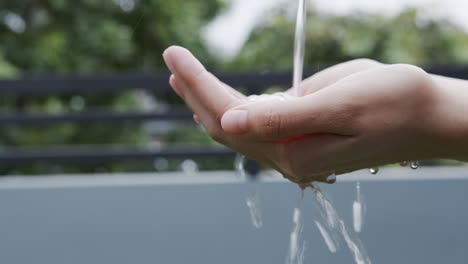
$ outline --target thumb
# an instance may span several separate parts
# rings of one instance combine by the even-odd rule
[[[284,101],[276,100],[249,103],[236,107],[225,112],[221,120],[221,124],[224,132],[231,134],[241,134],[249,136],[261,141],[275,141],[311,134],[322,133],[343,134],[343,130],[344,122],[337,122],[336,118],[337,114],[338,108],[329,106],[318,93],[302,97],[289,99]]]

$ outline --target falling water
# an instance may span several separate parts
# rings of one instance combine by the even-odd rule
[[[296,26],[294,47],[293,82],[293,89],[295,96],[300,96],[301,92],[300,85],[303,78],[303,71],[305,50],[306,22],[306,0],[298,0],[298,6]],[[302,264],[304,260],[305,248],[305,242],[301,242],[301,236],[303,228],[302,210],[302,206],[304,198],[304,190],[301,190],[298,207],[294,208],[293,221],[294,225],[293,230],[290,236],[290,241],[289,252],[286,259],[286,264]],[[299,252],[300,243],[303,243],[302,246],[301,252]]]
[[[298,0],[298,6],[296,26],[295,36],[294,53],[293,81],[293,87],[296,96],[301,96],[301,89],[300,85],[302,81],[303,77],[304,59],[305,54],[306,34],[307,11],[306,0]]]
[[[263,227],[263,219],[261,209],[260,196],[258,187],[258,183],[254,182],[252,183],[248,183],[248,177],[244,165],[246,160],[244,155],[238,154],[235,161],[235,168],[239,177],[248,184],[253,185],[251,189],[249,185],[248,192],[246,199],[246,204],[249,210],[250,215],[252,224],[255,228],[259,229]]]
[[[363,245],[356,233],[348,230],[345,223],[339,216],[336,210],[330,202],[316,183],[312,183],[311,187],[316,199],[315,200],[318,208],[323,220],[324,225],[329,231],[329,238],[333,238],[336,242],[332,245],[338,245],[338,238],[337,240],[338,233],[342,237],[346,245],[350,251],[354,258],[356,264],[371,264],[371,261],[367,254]]]
[[[252,224],[255,228],[259,229],[263,227],[263,220],[261,211],[261,207],[259,191],[257,190],[256,190],[247,195],[246,199],[246,203],[249,209],[250,214],[251,218]]]
[[[410,167],[415,170],[419,168],[419,162],[418,161],[414,161],[410,163]]]
[[[378,173],[379,172],[379,168],[378,167],[374,167],[372,168],[371,169],[370,167],[369,172],[374,175]]]
[[[337,247],[338,245],[334,239],[331,234],[319,221],[316,220],[314,221],[328,248],[331,253],[336,253],[338,249]]]
[[[285,264],[304,264],[304,259],[306,247],[306,242],[304,241],[302,236],[304,224],[302,209],[303,211],[304,194],[304,190],[301,189],[300,191],[298,204],[296,208],[294,208],[293,215],[293,227],[292,231],[290,235],[290,240],[288,252],[286,259]]]
[[[366,254],[362,244],[355,234],[351,235],[344,223],[339,217],[333,206],[320,189],[317,184],[312,183],[311,187],[314,194],[317,206],[319,218],[315,223],[321,234],[329,250],[333,253],[337,251],[339,246],[338,239],[338,234],[341,234],[352,254],[357,264],[370,264],[371,262]],[[296,96],[301,96],[301,89],[300,85],[303,77],[303,71],[305,50],[306,34],[306,26],[307,8],[305,0],[298,0],[298,6],[296,26],[295,37],[294,64],[293,75],[293,87]],[[303,227],[301,219],[301,207],[294,209],[294,227],[290,241],[290,249],[286,264],[298,263],[298,241],[300,241],[298,237]],[[328,182],[336,179],[335,174],[331,177],[327,178]],[[303,193],[301,193],[300,200],[302,204],[303,197]]]
[[[365,203],[364,198],[361,192],[361,185],[359,181],[356,184],[356,198],[353,202],[352,211],[353,223],[353,227],[355,232],[360,233],[362,230],[364,217],[365,209]]]

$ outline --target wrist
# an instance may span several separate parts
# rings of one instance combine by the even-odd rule
[[[440,133],[436,133],[439,138],[436,142],[439,142],[438,146],[439,158],[444,158],[468,161],[468,86],[468,81],[459,80],[455,79],[438,76],[433,77],[437,92],[437,99],[434,107],[435,111],[433,119],[436,124],[436,130]]]

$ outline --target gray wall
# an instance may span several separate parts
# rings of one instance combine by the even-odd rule
[[[215,184],[159,184],[148,185],[114,185],[95,187],[74,187],[34,188],[8,187],[0,190],[0,263],[18,264],[31,263],[63,264],[72,263],[81,264],[162,263],[166,264],[249,263],[284,263],[291,226],[292,209],[296,205],[298,196],[297,188],[291,184],[283,182],[258,183],[256,187],[252,184],[221,183]],[[381,264],[423,263],[427,264],[454,263],[468,263],[468,180],[454,179],[448,181],[431,180],[417,181],[364,181],[361,185],[367,201],[367,212],[364,229],[361,237],[373,262]],[[305,236],[308,243],[306,263],[352,263],[352,259],[343,244],[335,256],[327,252],[326,247],[312,221],[314,209],[310,195],[306,195]],[[354,197],[354,182],[350,181],[337,184],[326,188],[341,215],[350,223],[351,204]],[[253,229],[245,202],[245,195],[257,187],[260,192],[265,226],[259,230]],[[397,172],[401,174],[412,173],[407,169]],[[460,173],[460,169],[452,172],[447,169],[443,173]]]

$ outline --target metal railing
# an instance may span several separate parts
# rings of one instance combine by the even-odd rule
[[[64,162],[85,163],[119,162],[134,160],[153,160],[160,157],[171,159],[178,159],[198,157],[233,157],[235,153],[228,149],[220,147],[214,148],[188,146],[184,147],[172,147],[165,149],[137,148],[139,147],[119,148],[112,146],[81,147],[73,146],[64,146],[60,147],[42,147],[38,149],[28,149],[13,147],[6,147],[0,148],[0,165],[14,166],[31,163],[60,163]],[[0,95],[27,98],[41,97],[55,95],[101,95],[114,94],[133,89],[146,90],[156,95],[165,95],[172,92],[168,84],[168,73],[157,73],[155,74],[130,74],[91,76],[70,76],[66,77],[44,76],[25,77],[17,80],[0,80]],[[19,126],[38,126],[65,123],[110,123],[160,121],[191,121],[192,115],[188,109],[178,106],[163,113],[149,112],[111,112],[92,110],[78,113],[40,114],[16,112],[12,113],[0,113],[0,126],[6,126],[12,125]],[[282,72],[246,73],[225,73],[217,74],[219,78],[234,87],[240,87],[249,93],[260,93],[270,86],[289,86],[291,82],[291,75],[289,71]],[[468,79],[468,67],[449,66],[427,68],[432,73],[457,78]],[[306,75],[311,75],[314,71],[309,71]]]

